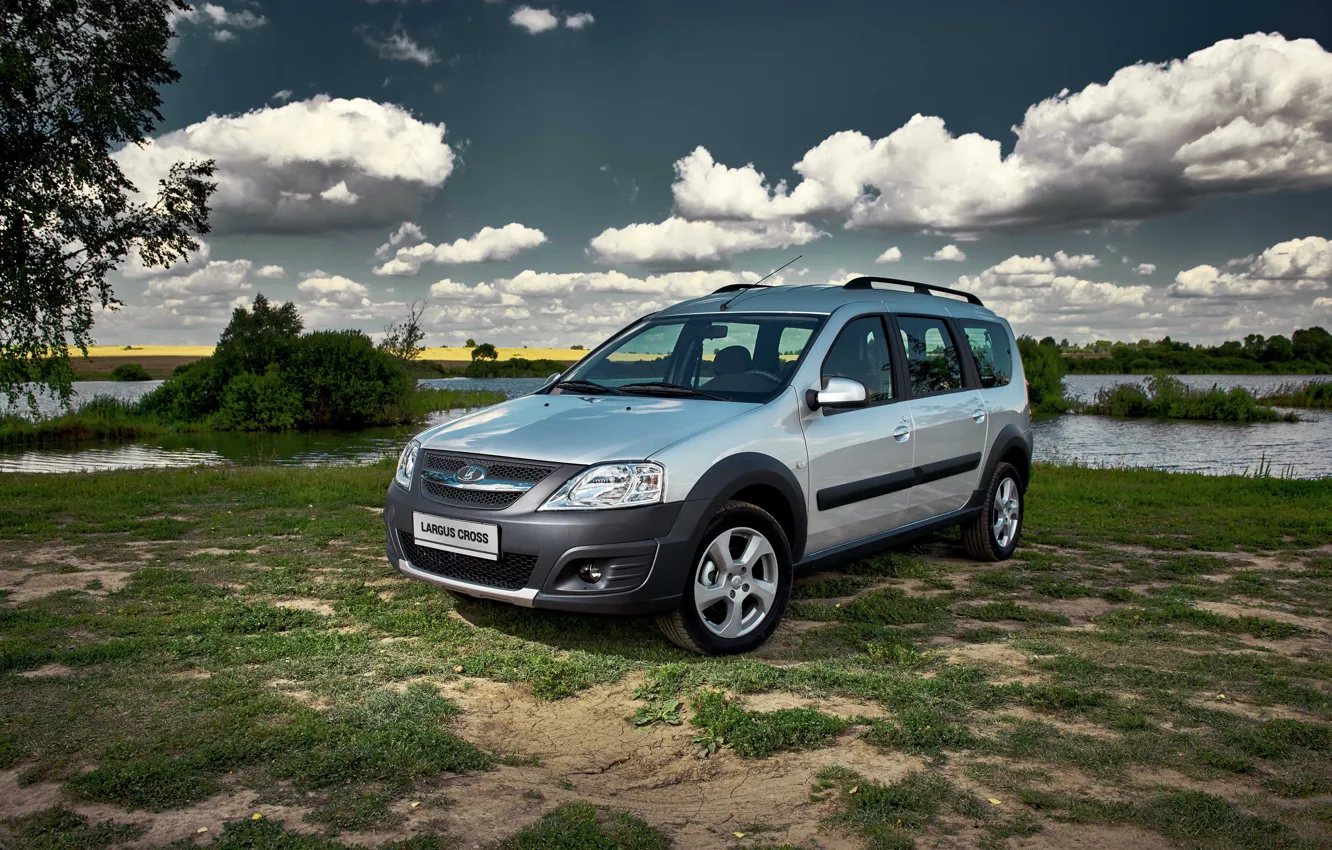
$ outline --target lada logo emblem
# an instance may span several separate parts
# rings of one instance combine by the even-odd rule
[[[474,465],[470,465],[460,468],[457,474],[457,480],[464,483],[475,483],[483,480],[486,476],[486,471],[483,467]]]

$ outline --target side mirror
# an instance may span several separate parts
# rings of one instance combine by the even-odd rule
[[[564,373],[553,373],[546,378],[546,383],[548,384],[553,382],[559,378]]]
[[[868,394],[864,385],[852,379],[837,377],[827,379],[825,387],[821,390],[809,389],[806,394],[806,402],[812,411],[826,408],[835,410],[861,408],[868,406]]]

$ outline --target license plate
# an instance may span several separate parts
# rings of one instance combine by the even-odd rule
[[[497,525],[467,521],[414,512],[414,540],[419,545],[498,561],[499,553],[499,529]]]

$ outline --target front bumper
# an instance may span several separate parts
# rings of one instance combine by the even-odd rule
[[[633,614],[660,613],[678,608],[686,575],[705,523],[710,503],[704,500],[595,511],[536,511],[548,496],[581,467],[559,468],[506,509],[486,510],[446,505],[422,495],[419,474],[410,492],[390,482],[384,511],[388,560],[404,575],[468,595],[537,608],[598,613]],[[413,511],[455,519],[496,524],[500,529],[501,563],[459,555],[437,556],[431,550],[413,549]],[[590,561],[601,569],[602,580],[592,585],[577,577],[580,566]],[[517,585],[531,565],[525,583]]]

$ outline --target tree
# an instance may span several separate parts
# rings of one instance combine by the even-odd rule
[[[72,392],[71,343],[86,355],[94,319],[93,304],[113,309],[120,304],[105,277],[133,250],[146,266],[167,266],[199,248],[195,236],[208,232],[208,199],[215,188],[212,161],[174,164],[159,185],[155,203],[140,201],[135,188],[112,158],[113,150],[127,144],[143,144],[161,118],[158,88],[180,78],[166,55],[172,12],[190,8],[179,0],[3,0],[0,4],[0,230],[0,392],[37,404],[30,380],[44,385],[65,403]]]
[[[473,361],[486,360],[493,361],[497,360],[498,355],[495,346],[489,343],[484,343],[474,347],[471,353],[471,357]]]
[[[478,345],[475,340],[471,338],[468,338],[465,343],[465,348],[474,348]]]
[[[1332,362],[1332,335],[1322,327],[1316,326],[1311,328],[1295,330],[1291,338],[1295,358],[1324,363]]]
[[[393,322],[385,326],[385,337],[379,344],[380,349],[405,361],[414,360],[424,349],[420,344],[426,336],[420,321],[426,307],[426,302],[418,300],[409,303],[406,318],[401,322]]]
[[[585,350],[583,345],[579,344],[575,344],[570,346],[570,350],[575,350],[580,351]]]
[[[303,329],[303,322],[294,303],[288,302],[275,309],[262,293],[256,295],[251,311],[239,306],[234,310],[231,321],[221,334],[212,358],[225,381],[244,371],[262,375],[272,363],[282,364],[288,359]]]
[[[1261,359],[1267,362],[1285,362],[1294,358],[1294,349],[1290,340],[1281,335],[1274,335],[1267,339]]]

